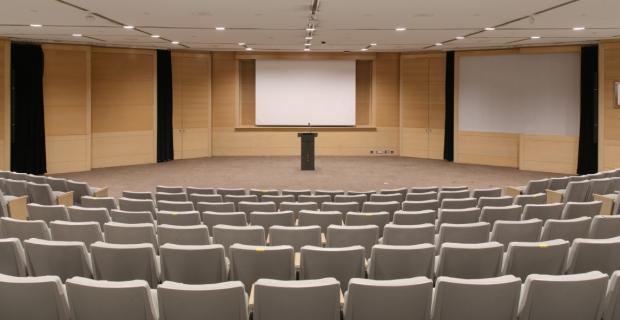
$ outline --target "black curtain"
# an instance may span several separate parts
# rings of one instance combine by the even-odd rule
[[[447,53],[446,60],[445,94],[445,124],[444,147],[444,160],[450,161],[454,161],[454,80],[454,50]]]
[[[598,170],[598,45],[592,46],[583,46],[581,49],[581,98],[580,129],[577,174],[585,174],[596,173]]]
[[[172,75],[171,52],[166,50],[157,50],[157,162],[163,162],[175,159],[174,158],[172,123],[173,111]]]
[[[34,174],[46,174],[45,126],[44,119],[43,84],[44,64],[44,55],[40,45],[26,44],[11,44],[12,99],[11,108],[11,171]]]

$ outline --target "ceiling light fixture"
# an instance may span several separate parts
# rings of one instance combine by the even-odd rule
[[[244,43],[238,43],[238,45],[243,46],[246,44]]]
[[[42,25],[38,24],[30,24],[31,27],[42,27]]]
[[[376,46],[378,44],[374,43],[369,44],[372,46]]]
[[[222,31],[226,29],[223,27],[216,27],[215,29],[219,31]]]
[[[531,39],[540,39],[540,36],[532,36]]]
[[[134,26],[127,25],[123,27],[126,29],[134,29]]]
[[[254,49],[250,48],[246,48],[247,51],[251,51]]]
[[[313,38],[309,36],[304,38],[307,40],[312,40]]]
[[[496,29],[493,27],[488,27],[484,29],[487,31],[492,31]]]
[[[315,28],[307,28],[306,31],[315,31]]]
[[[443,45],[443,43],[437,43],[434,45],[439,46]]]
[[[175,45],[178,45],[180,43],[177,41],[172,41],[171,43]]]
[[[79,34],[74,34],[72,36],[76,37],[80,37],[83,35]]]
[[[366,51],[369,49],[365,48],[362,48],[361,51]]]
[[[573,28],[574,31],[578,31],[585,30],[585,28],[583,27],[577,27]]]
[[[456,37],[457,40],[461,40],[466,38],[462,36],[461,36]]]
[[[161,36],[157,35],[151,35],[152,38],[158,38]]]
[[[310,49],[309,48],[305,48],[304,51],[310,51]]]
[[[396,31],[404,31],[407,29],[405,28],[397,28]]]
[[[306,43],[305,46],[310,46],[311,44],[310,43]]]

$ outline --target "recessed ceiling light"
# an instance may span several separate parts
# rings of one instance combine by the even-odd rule
[[[305,46],[310,46],[311,44],[310,43],[306,43]]]
[[[315,28],[307,28],[306,31],[315,31]]]
[[[396,31],[404,31],[407,29],[405,28],[397,28]]]
[[[305,48],[304,51],[310,51],[310,49],[309,48]]]
[[[540,39],[540,36],[532,36],[531,39]]]
[[[225,30],[225,28],[223,27],[216,27],[215,29],[219,31]]]
[[[30,24],[31,27],[42,27],[42,25],[38,24]]]
[[[246,48],[247,51],[251,51],[254,49],[250,48]]]
[[[171,43],[175,45],[179,44],[179,42],[177,41],[172,41]]]
[[[365,48],[362,48],[361,51],[366,51],[369,49]]]
[[[79,34],[74,34],[72,36],[76,37],[80,37],[83,35]]]
[[[238,43],[238,45],[243,46],[246,44],[244,43]]]
[[[134,29],[134,26],[130,26],[128,25],[123,27],[126,29]]]
[[[305,37],[306,40],[310,40],[314,38],[311,37]]]
[[[465,39],[466,38],[462,36],[458,36],[458,37],[455,38],[459,40]]]
[[[372,46],[376,46],[378,44],[374,43],[369,44]]]
[[[157,35],[151,35],[152,38],[158,38],[161,36]]]
[[[583,27],[577,27],[573,28],[574,31],[578,31],[585,30],[585,28]]]
[[[434,45],[439,46],[444,45],[441,43],[437,43]]]
[[[496,29],[492,27],[488,27],[484,29],[487,31],[492,31]]]

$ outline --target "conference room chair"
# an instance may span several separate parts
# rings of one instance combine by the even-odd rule
[[[215,189],[211,188],[192,187],[188,186],[185,189],[188,199],[192,200],[191,199],[191,195],[195,194],[200,195],[215,195]]]
[[[608,275],[620,269],[620,237],[606,239],[575,239],[569,251],[566,272],[568,274],[573,274],[584,273],[592,271],[599,271]]]
[[[362,208],[362,213],[369,213],[388,212],[390,217],[389,221],[392,221],[394,213],[398,210],[401,210],[401,203],[396,201],[382,202],[372,202],[368,201],[370,202],[365,202]]]
[[[502,189],[500,188],[489,188],[485,189],[474,189],[472,192],[471,197],[478,199],[482,197],[493,198],[501,197]]]
[[[489,240],[501,243],[504,245],[504,251],[507,251],[508,245],[512,242],[538,242],[540,239],[540,235],[542,231],[543,223],[540,219],[531,219],[530,220],[516,221],[496,221],[492,229]]]
[[[129,224],[114,222],[109,222],[104,225],[105,243],[112,244],[126,245],[137,244],[149,244],[153,246],[156,254],[158,254],[158,249],[159,247],[154,225],[147,223]],[[91,247],[91,253],[93,250],[94,243]]]
[[[411,194],[416,194],[433,192],[438,193],[439,191],[439,187],[435,186],[431,186],[427,187],[412,187],[409,192]]]
[[[338,211],[344,214],[345,214],[349,212],[360,212],[360,208],[361,208],[358,202],[324,202],[321,207],[321,211]]]
[[[610,178],[611,182],[612,182],[608,191],[607,190],[608,195],[610,193],[615,193],[615,191],[620,191],[620,177],[612,177],[614,178]],[[619,172],[620,172],[620,170],[616,171]]]
[[[150,192],[143,192],[127,191],[123,190],[122,192],[122,196],[123,198],[132,199],[147,200],[151,200],[155,203],[155,198],[154,198],[152,193]]]
[[[404,246],[422,244],[424,243],[433,244],[435,239],[435,228],[434,224],[426,223],[427,224],[409,225],[388,224],[384,227],[382,238],[379,239],[379,243],[384,245],[399,246]]]
[[[10,179],[18,181],[28,181],[28,174],[24,173],[14,172],[10,171],[12,172],[9,172],[9,179]]]
[[[271,226],[269,229],[269,246],[278,246],[287,245],[293,247],[295,252],[300,252],[301,247],[308,245],[322,247],[322,241],[321,230],[320,226],[315,225],[311,226],[296,226],[292,227],[288,226]]]
[[[210,202],[198,202],[196,207],[197,211],[202,212],[210,211],[211,212],[236,212],[235,209],[235,204],[231,202],[224,202],[220,203]]]
[[[463,279],[478,279],[491,278],[500,276],[501,272],[504,248],[502,244],[495,242],[488,242],[486,243],[467,244],[463,243],[444,243],[440,249],[439,254],[436,258],[435,269],[435,276],[438,277],[444,276]]]
[[[384,228],[389,222],[390,214],[386,212],[368,213],[349,212],[345,216],[345,226],[359,226],[374,225],[379,227],[379,237],[383,237]]]
[[[118,207],[113,197],[95,197],[83,196],[81,202],[82,200],[82,207],[87,208],[106,208],[110,212],[111,210],[118,209]]]
[[[479,198],[476,206],[482,209],[489,206],[492,207],[501,207],[514,205],[513,204],[514,199],[512,197],[508,196],[504,196],[502,197],[481,197]]]
[[[277,196],[279,195],[279,191],[276,189],[249,189],[249,195],[253,195],[257,196],[258,200],[258,202],[264,202],[264,200],[262,200],[262,196],[267,195],[273,196]]]
[[[281,191],[282,196],[283,195],[293,195],[295,199],[295,201],[299,202],[303,202],[304,201],[299,201],[298,197],[301,195],[309,196],[313,195],[312,194],[311,190],[307,189],[301,190],[289,190],[285,189]]]
[[[595,200],[594,197],[595,194],[599,195],[603,195],[608,194],[612,184],[612,180],[608,178],[604,179],[596,179],[590,180],[590,189],[587,196],[585,201],[591,201]]]
[[[233,203],[235,210],[239,211],[238,210],[239,206],[238,204],[243,201],[244,202],[258,202],[258,197],[254,195],[225,195],[224,198],[225,203]]]
[[[281,211],[279,212],[252,212],[250,215],[251,226],[260,226],[264,228],[266,235],[268,235],[270,227],[275,226],[289,226],[291,227],[295,225],[295,219],[293,211]]]
[[[157,287],[157,294],[159,309],[159,320],[198,320],[207,319],[230,320],[246,320],[249,318],[248,311],[248,297],[241,282],[235,281],[224,283],[193,285],[168,281]]]
[[[443,192],[464,191],[467,190],[468,192],[468,186],[443,186],[440,191]]]
[[[29,215],[31,220],[35,221],[37,220],[44,221],[48,226],[51,221],[59,220],[66,221],[70,221],[70,217],[68,213],[67,207],[63,205],[43,205],[31,203],[27,205],[28,216]]]
[[[514,200],[513,204],[522,206],[523,210],[524,209],[526,205],[530,204],[535,205],[539,205],[546,204],[547,202],[547,198],[545,193],[537,193],[539,194],[527,195],[519,195],[514,198]]]
[[[567,187],[563,190],[559,190],[555,191],[549,190],[547,192],[547,196],[548,202],[553,203],[561,203],[565,204],[568,202],[585,202],[589,194],[590,187],[590,183],[589,179],[584,181],[579,181],[569,182]]]
[[[182,201],[173,201],[159,200],[157,203],[158,210],[161,211],[194,211],[194,206],[192,202],[188,201],[180,202]]]
[[[148,243],[134,244],[118,244],[98,242],[91,245],[91,253],[93,276],[94,280],[120,281],[141,280],[146,281],[151,288],[155,289],[159,282],[160,275],[158,257],[152,244]]]
[[[0,178],[10,178],[11,171],[0,170]]]
[[[276,204],[272,201],[266,202],[248,202],[242,201],[238,203],[238,211],[246,213],[248,223],[250,220],[250,214],[253,212],[277,212]]]
[[[430,319],[432,299],[433,282],[425,277],[416,277],[416,278],[382,281],[366,279],[353,279],[349,282],[349,286],[344,298],[345,302],[343,312],[344,320],[401,319],[412,319],[419,320]]]
[[[27,191],[32,204],[33,203],[44,205],[62,205],[69,206],[73,205],[73,196],[72,192],[63,193],[61,192],[54,192],[49,185],[45,184],[39,184],[28,182],[27,185]]]
[[[70,307],[72,320],[112,319],[119,320],[130,320],[134,319],[151,320],[157,320],[157,298],[156,291],[151,289],[148,283],[143,280],[118,281],[98,281],[90,279],[75,277],[67,281],[66,286],[66,290]]]
[[[295,258],[295,253],[293,247],[287,245],[266,247],[262,246],[254,246],[238,244],[234,244],[229,248],[230,270],[230,281],[240,281],[244,284],[246,292],[250,294],[253,284],[261,278],[279,280],[296,280],[296,275],[295,266],[294,262]]]
[[[246,195],[246,192],[244,188],[217,188],[216,190],[216,194],[218,194],[225,198],[226,195]]]
[[[225,251],[223,246],[218,244],[202,245],[182,245],[167,243],[160,246],[161,281],[164,283],[171,281],[187,284],[211,284],[224,282],[228,281],[229,269],[229,262],[225,255]]]
[[[401,200],[398,202],[402,202],[406,197],[406,196],[408,193],[409,192],[407,187],[402,187],[404,188],[387,189],[383,189],[379,190],[379,195],[398,194],[402,195],[401,196]],[[371,195],[371,200],[369,201],[373,201]],[[394,201],[392,200],[386,200],[389,201]]]
[[[320,208],[324,202],[333,202],[331,196],[329,195],[299,195],[296,200],[300,203],[310,202],[314,202],[317,204],[318,208]]]
[[[435,241],[436,253],[439,253],[440,249],[445,242],[471,244],[488,242],[490,229],[490,224],[485,222],[475,222],[477,223],[461,224],[444,224],[440,227],[439,232],[435,237]]]
[[[607,239],[616,237],[620,236],[620,215],[610,216],[606,216],[598,215],[593,218],[588,238],[593,239]]]
[[[578,176],[569,176],[569,183],[572,182],[580,182],[589,180],[587,176],[588,175],[582,175]]]
[[[21,242],[16,238],[7,238],[3,239],[0,239],[0,274],[17,277],[27,277],[27,270],[24,250]]]
[[[28,277],[15,277],[8,275],[0,274],[0,295],[2,298],[2,308],[0,308],[0,319],[58,320],[64,320],[75,319],[70,317],[70,313],[65,290],[62,283],[58,277],[54,276]]]
[[[429,191],[431,192],[419,193],[408,193],[405,198],[405,201],[419,201],[434,200],[436,201],[438,197],[438,193],[434,191]],[[404,201],[403,204],[404,206]]]
[[[159,193],[185,193],[185,191],[182,186],[169,186],[157,185],[156,188],[156,192]]]
[[[187,196],[184,192],[178,193],[174,193],[158,192],[155,195],[155,199],[158,206],[160,201],[181,202],[186,202],[188,201]]]
[[[147,211],[151,213],[154,219],[158,218],[156,215],[157,211],[155,203],[153,200],[145,199],[139,199],[119,198],[119,209],[123,211],[134,211],[136,212]]]
[[[370,258],[372,247],[378,243],[379,235],[379,227],[375,225],[355,226],[342,226],[332,225],[327,228],[326,239],[326,247],[331,248],[338,248],[349,247],[359,245],[365,249],[365,257],[366,259]]]
[[[555,191],[560,190],[566,189],[569,182],[569,177],[562,177],[558,178],[549,178],[549,182],[547,187],[546,189]]]
[[[475,207],[469,207],[471,208],[459,209],[444,209],[440,210],[438,218],[435,224],[436,228],[436,233],[438,233],[442,225],[446,223],[451,224],[468,224],[475,223],[480,221],[481,213],[480,209]]]
[[[540,242],[512,242],[507,246],[507,250],[504,256],[502,271],[502,275],[513,275],[519,278],[524,282],[528,276],[532,274],[561,275],[565,273],[567,260],[570,244],[567,240],[557,239],[555,240]]]
[[[513,198],[520,195],[532,195],[540,193],[545,193],[548,188],[549,184],[549,179],[542,179],[538,180],[529,180],[526,186],[506,186],[506,195],[513,197]]]
[[[330,202],[334,202],[335,196],[338,195],[345,195],[345,192],[342,190],[315,190],[314,194],[315,196],[328,195],[330,196]]]
[[[358,204],[358,208],[362,208],[364,203],[368,201],[368,197],[366,195],[362,194],[354,195],[349,194],[347,195],[336,195],[334,198],[334,202],[337,203],[344,203],[357,202]]]
[[[145,223],[153,225],[157,232],[157,223],[150,212],[146,211],[134,211],[112,210],[110,216],[112,221],[114,222],[128,224],[141,224]]]
[[[605,177],[605,173],[601,172],[597,172],[599,173],[587,174],[585,175],[587,180],[593,180],[604,179]]]
[[[555,203],[551,204],[540,204],[536,205],[530,204],[525,205],[521,219],[524,220],[536,219],[540,219],[544,223],[548,220],[552,219],[557,220],[561,219],[562,214],[564,207],[564,205],[560,203]]]
[[[46,276],[58,276],[63,283],[74,276],[92,278],[92,270],[90,256],[84,243],[75,241],[53,241],[37,239],[29,239],[24,241],[24,247],[27,263],[28,275],[33,277]]]
[[[590,228],[592,219],[589,217],[582,217],[578,218],[565,220],[554,220],[552,219],[545,221],[541,236],[541,241],[544,241],[558,239],[563,239],[572,243],[575,238],[587,238]]]
[[[1,178],[0,176],[0,191],[4,194],[8,195],[8,193],[5,183],[5,178]]]
[[[321,232],[326,235],[327,233],[327,228],[331,225],[343,225],[343,217],[344,215],[340,212],[331,212],[303,210],[299,212],[298,226],[310,226],[317,225],[321,227]]]
[[[181,211],[177,212],[160,210],[157,214],[157,222],[158,226],[162,225],[185,226],[190,226],[201,225],[202,223],[199,211]]]
[[[404,201],[402,204],[402,210],[405,211],[414,212],[426,210],[433,210],[435,213],[435,218],[437,218],[437,214],[439,209],[439,201],[437,200],[423,200],[421,201]]]
[[[371,251],[371,256],[368,262],[368,278],[378,280],[388,280],[403,279],[417,277],[425,277],[433,280],[435,256],[435,246],[429,243],[424,243],[415,245],[375,245]]]
[[[601,209],[602,205],[602,201],[593,201],[591,202],[569,202],[565,204],[562,214],[561,219],[564,220],[577,218],[582,217],[589,217],[593,218],[594,216],[598,215]]]
[[[491,230],[493,230],[494,224],[498,221],[519,221],[521,217],[521,207],[516,205],[509,206],[503,206],[497,207],[493,206],[487,207],[482,208],[480,217],[480,221],[487,222],[491,225]]]
[[[282,210],[281,207],[281,203],[286,202],[294,202],[295,198],[291,195],[265,195],[261,198],[266,202],[271,202],[275,203],[277,211],[278,210]]]
[[[67,208],[68,213],[69,217],[69,221],[76,222],[97,222],[102,230],[104,224],[111,221],[111,214],[113,210],[109,213],[107,209],[103,208],[89,208],[73,206]]]
[[[434,226],[437,214],[434,210],[409,211],[399,210],[394,213],[393,221],[391,223],[395,225],[410,225],[431,224]]]
[[[459,209],[476,208],[476,206],[478,202],[478,200],[474,198],[463,198],[461,199],[445,199],[441,203],[439,212],[444,209]]]
[[[620,319],[620,301],[617,300],[619,299],[620,287],[618,281],[620,277],[620,271],[616,271],[611,274],[606,294],[603,316],[602,320],[615,320]]]
[[[97,187],[91,187],[85,182],[78,182],[70,180],[66,180],[69,191],[73,191],[74,204],[81,206],[81,199],[83,196],[100,197],[108,197],[108,187],[99,188]]]
[[[302,247],[300,253],[300,257],[299,280],[321,279],[323,278],[332,277],[339,281],[342,292],[347,290],[349,281],[353,278],[365,278],[365,268],[366,260],[363,246],[357,245],[340,248],[325,248],[309,246]]]
[[[241,226],[217,225],[213,227],[213,244],[221,244],[224,248],[226,257],[230,258],[229,249],[233,244],[240,244],[254,246],[265,246],[266,242],[265,229],[261,226]]]
[[[206,211],[202,213],[202,220],[204,225],[208,227],[210,236],[214,235],[213,234],[213,227],[220,224],[222,225],[239,226],[247,226],[247,219],[245,213],[241,212],[226,212],[224,213],[220,212],[216,212]]]
[[[24,197],[24,196],[28,197],[28,203],[32,202],[31,201],[27,189],[27,182],[25,181],[19,180],[5,179],[5,187],[7,191],[8,195],[16,197]]]
[[[18,238],[23,244],[23,241],[32,238],[51,240],[51,234],[48,225],[43,221],[28,221],[12,219],[13,218],[0,217],[0,227],[2,228],[2,232],[5,238]]]
[[[404,196],[400,193],[392,193],[388,194],[374,194],[370,196],[370,201],[368,202],[374,202],[378,203],[385,202],[395,202],[402,203]]]
[[[189,200],[193,203],[194,207],[194,208],[198,208],[198,203],[202,202],[211,203],[223,203],[223,200],[221,195],[211,194],[198,194],[194,193],[189,195]]]
[[[68,185],[67,184],[67,180],[63,178],[46,177],[46,183],[51,187],[53,191],[57,191],[65,193],[69,191]]]
[[[186,225],[184,226],[176,225],[163,224],[158,227],[158,241],[160,246],[167,243],[179,245],[208,245],[212,243],[209,235],[208,228],[204,225]]]
[[[90,252],[90,245],[98,241],[104,241],[104,236],[98,222],[81,222],[59,221],[54,221],[50,223],[51,238],[55,241],[75,241],[84,243],[88,252]]]
[[[366,201],[370,201],[370,197],[372,194],[376,194],[376,191],[374,190],[371,190],[367,191],[347,191],[347,195],[365,195],[366,197]]]
[[[519,320],[559,319],[568,320],[593,319],[601,319],[603,311],[605,297],[609,276],[600,272],[594,271],[589,273],[570,275],[541,275],[535,274],[528,276],[523,286],[519,307]]]
[[[510,275],[486,279],[459,279],[448,277],[441,277],[437,279],[433,296],[433,307],[431,315],[433,320],[515,320],[517,315],[519,299],[521,288],[521,281],[516,277]]]
[[[283,211],[293,211],[296,220],[299,218],[299,212],[303,210],[314,211],[318,211],[318,207],[317,203],[313,202],[282,202],[280,205],[280,209]]]
[[[308,320],[320,319],[329,320],[340,320],[340,288],[337,280],[333,278],[324,278],[316,280],[290,281],[285,281],[269,279],[261,279],[257,281],[254,288],[253,320],[285,319]]]
[[[443,188],[442,190],[438,195],[438,199],[437,197],[440,207],[444,199],[460,199],[469,198],[470,194],[468,190],[448,191],[443,191]]]

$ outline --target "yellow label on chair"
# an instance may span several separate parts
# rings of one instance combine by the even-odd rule
[[[99,198],[95,197],[94,196],[93,200],[97,200]]]
[[[264,193],[268,193],[270,191],[266,190],[261,191]]]
[[[265,248],[259,247],[260,248],[256,248],[256,252],[264,252],[265,250]]]
[[[544,249],[548,248],[548,244],[541,244],[538,246],[542,249]]]
[[[394,189],[393,191],[398,192],[398,189]]]
[[[533,195],[533,198],[536,198],[537,196],[538,195]]]
[[[372,214],[368,213],[367,212],[366,216],[372,216]]]
[[[178,214],[178,212],[172,212],[173,217],[174,216],[177,216]]]

